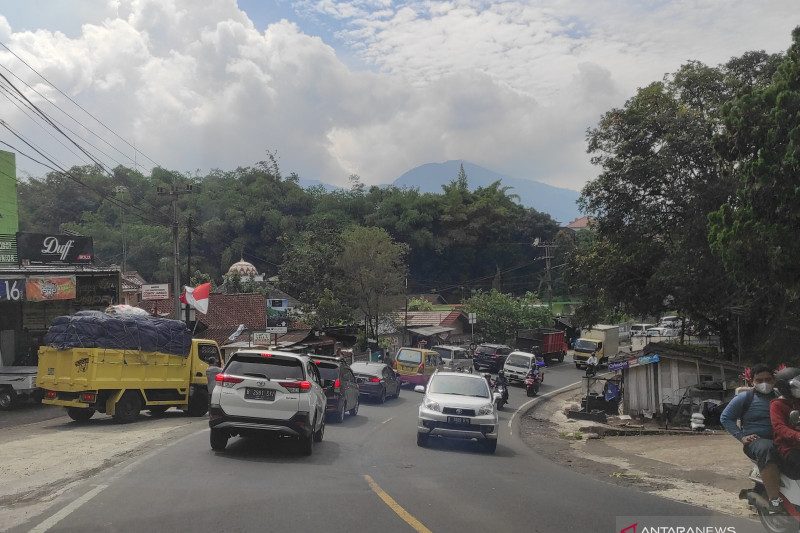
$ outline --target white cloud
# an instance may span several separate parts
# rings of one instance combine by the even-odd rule
[[[387,0],[295,2],[299,22],[272,20],[259,31],[234,0],[91,0],[82,11],[65,10],[59,1],[41,0],[58,15],[38,18],[25,3],[0,0],[0,39],[66,93],[152,159],[169,169],[189,171],[252,165],[276,149],[283,173],[344,185],[349,174],[357,172],[365,183],[387,183],[417,164],[462,158],[501,172],[577,189],[594,176],[585,151],[584,133],[607,110],[622,103],[641,87],[693,58],[714,65],[749,50],[782,51],[789,46],[796,0],[777,0],[768,7],[745,1],[684,0],[641,3],[586,0],[404,2],[397,5]],[[87,124],[93,122],[4,51],[0,62]],[[303,16],[322,18],[336,29],[337,41],[328,43],[303,31]],[[0,104],[5,120],[32,137],[41,135],[6,98]],[[49,138],[40,138],[41,145],[67,164],[82,163]],[[105,132],[104,137],[133,159],[132,150]],[[18,156],[18,166],[39,175],[44,171]],[[362,61],[360,71],[346,66],[344,56]],[[117,163],[132,164],[120,154],[107,150]]]

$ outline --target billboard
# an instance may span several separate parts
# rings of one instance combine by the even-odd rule
[[[25,286],[26,301],[46,301],[72,299],[76,298],[76,276],[54,277],[40,277],[30,276]]]
[[[18,252],[20,263],[25,266],[43,264],[91,264],[93,257],[93,242],[91,237],[67,235],[18,232],[16,235]]]

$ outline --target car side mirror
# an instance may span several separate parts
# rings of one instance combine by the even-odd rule
[[[414,391],[420,393],[425,393],[425,386],[421,385],[417,385],[416,387],[415,385]]]
[[[792,410],[789,415],[789,418],[791,425],[795,426],[800,425],[800,411],[796,410]]]

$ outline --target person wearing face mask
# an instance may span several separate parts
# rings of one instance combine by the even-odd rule
[[[781,396],[770,406],[771,418],[775,436],[775,444],[781,457],[781,471],[792,479],[800,479],[800,427],[792,423],[790,413],[794,410],[800,410],[800,368],[785,368],[776,375],[776,387]]]
[[[774,369],[764,364],[757,364],[751,370],[753,388],[740,393],[733,398],[725,408],[720,418],[721,423],[729,433],[743,444],[743,452],[758,466],[770,503],[770,513],[782,513],[782,501],[780,497],[780,477],[779,464],[781,460],[779,452],[773,440],[774,434],[771,416],[771,406],[777,398],[773,389],[775,382]]]

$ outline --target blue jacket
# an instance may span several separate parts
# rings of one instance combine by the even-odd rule
[[[743,413],[748,393],[742,392],[734,397],[726,407],[720,417],[720,422],[730,434],[739,440],[750,434],[756,434],[762,438],[773,439],[773,430],[770,417],[770,401],[776,397],[772,394],[764,395],[756,392],[746,413]],[[736,423],[741,419],[741,425]]]

